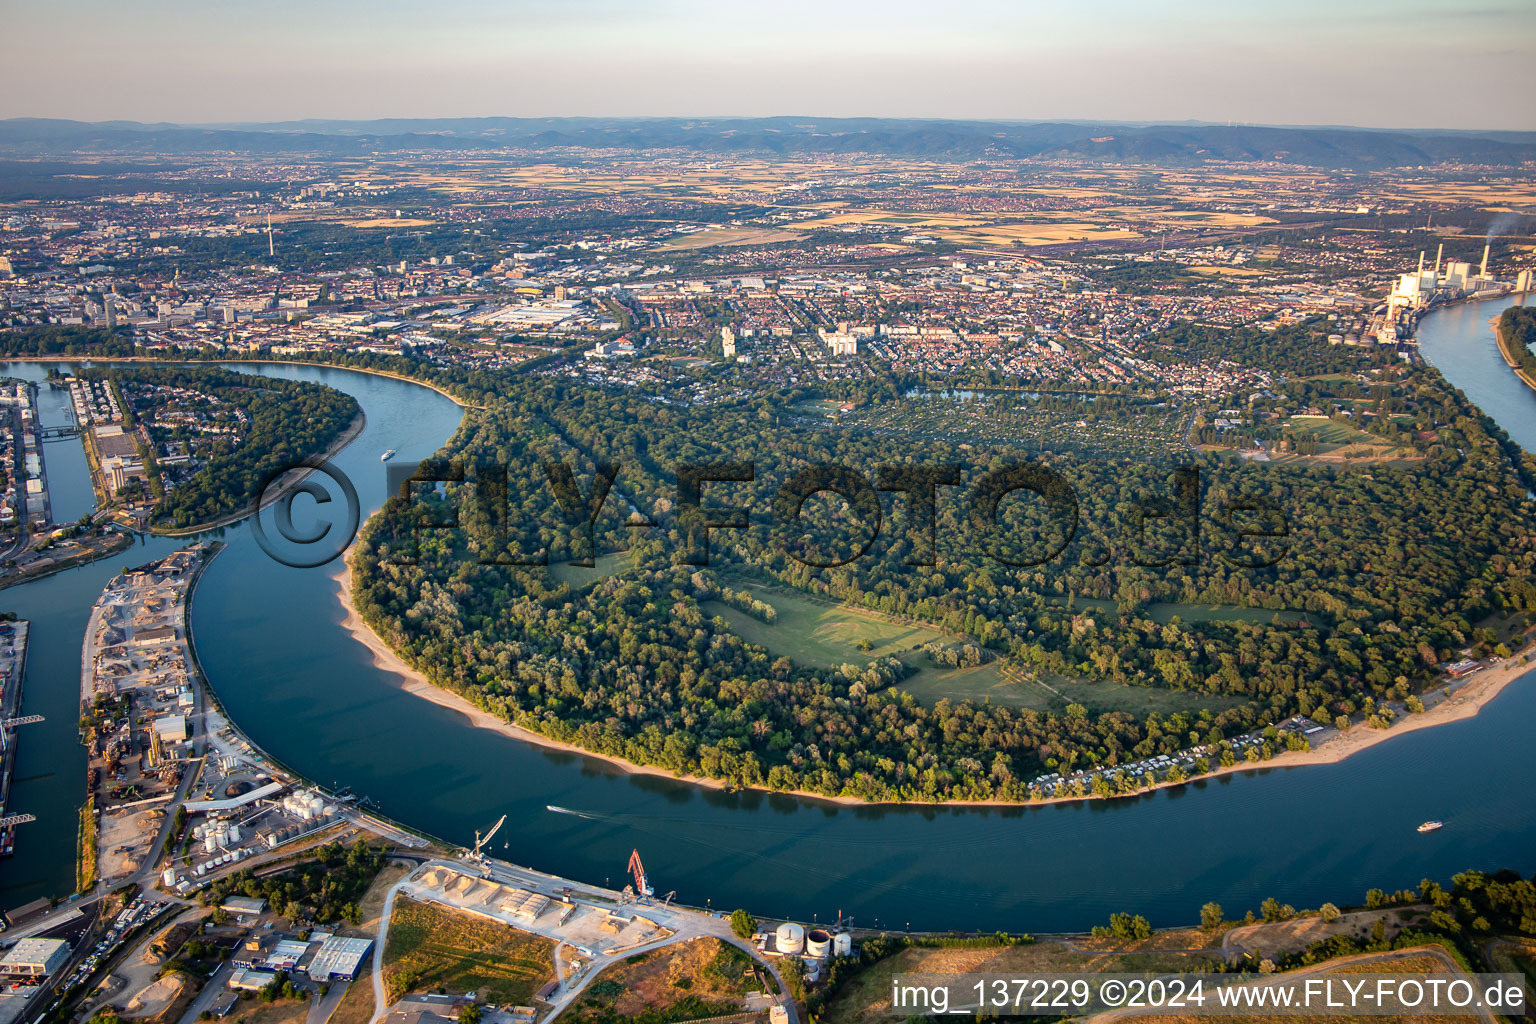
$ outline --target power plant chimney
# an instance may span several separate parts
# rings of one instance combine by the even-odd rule
[[[1422,276],[1424,266],[1427,253],[1423,250],[1421,250],[1417,271],[1418,275]]]
[[[1486,277],[1491,244],[1487,244],[1485,248],[1481,265],[1479,276]]]
[[[1440,272],[1443,253],[1443,242],[1439,244],[1437,252],[1437,258],[1435,266],[1435,271],[1438,278]]]

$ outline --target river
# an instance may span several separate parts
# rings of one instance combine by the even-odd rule
[[[1121,909],[1142,912],[1159,926],[1191,922],[1212,898],[1237,915],[1271,896],[1298,906],[1360,901],[1371,886],[1393,890],[1470,867],[1536,869],[1536,764],[1527,746],[1536,729],[1536,689],[1530,676],[1509,688],[1479,717],[1405,735],[1334,765],[1261,769],[1124,800],[1016,808],[849,807],[758,793],[726,794],[651,776],[630,776],[591,758],[543,750],[467,724],[463,715],[409,695],[338,627],[342,614],[328,569],[293,570],[270,561],[241,524],[221,532],[230,547],[211,564],[197,591],[192,620],[205,670],[235,721],[263,748],[318,782],[349,785],[407,824],[461,844],[505,812],[509,817],[491,852],[497,857],[586,881],[620,883],[631,847],[640,849],[655,886],[687,902],[804,919],[852,915],[859,926],[1053,931],[1085,929]],[[176,546],[156,539],[137,551],[0,594],[0,605],[32,617],[38,646],[29,668],[26,711],[51,715],[46,725],[25,727],[12,805],[43,820],[19,828],[17,855],[0,865],[0,902],[7,906],[68,888],[85,759],[73,744],[80,641],[89,606],[115,568]],[[428,454],[454,431],[460,411],[443,397],[398,381],[332,369],[263,366],[259,371],[327,383],[357,396],[368,416],[367,432],[337,459],[370,511],[383,499],[382,448],[399,448],[402,461]],[[1431,314],[1419,331],[1425,354],[1529,449],[1536,450],[1536,399],[1501,362],[1485,321],[1503,305],[1480,302]],[[1420,837],[1413,827],[1431,816],[1447,822],[1439,833]],[[37,364],[13,364],[8,373],[41,377]]]

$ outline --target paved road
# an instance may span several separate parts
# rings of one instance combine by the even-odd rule
[[[351,983],[336,982],[331,984],[329,991],[323,998],[312,1001],[305,1024],[325,1024],[332,1015],[350,987]]]
[[[210,1010],[218,995],[224,991],[226,983],[234,968],[232,962],[224,961],[209,978],[206,984],[181,1017],[178,1024],[196,1024],[199,1016],[202,1012]]]

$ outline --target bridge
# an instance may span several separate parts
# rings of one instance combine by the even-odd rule
[[[69,424],[49,427],[41,427],[37,432],[40,440],[49,440],[80,435],[81,429],[78,424]]]
[[[5,728],[10,728],[21,725],[30,724],[34,724],[45,720],[44,716],[39,714],[33,714],[24,716],[5,719],[0,724]]]
[[[0,829],[7,828],[18,824],[34,822],[38,819],[34,815],[26,813],[20,813],[0,817]]]

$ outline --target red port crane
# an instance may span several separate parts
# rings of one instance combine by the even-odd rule
[[[634,877],[636,892],[640,897],[650,897],[654,895],[654,889],[648,881],[638,850],[634,849],[629,860],[628,869]]]

